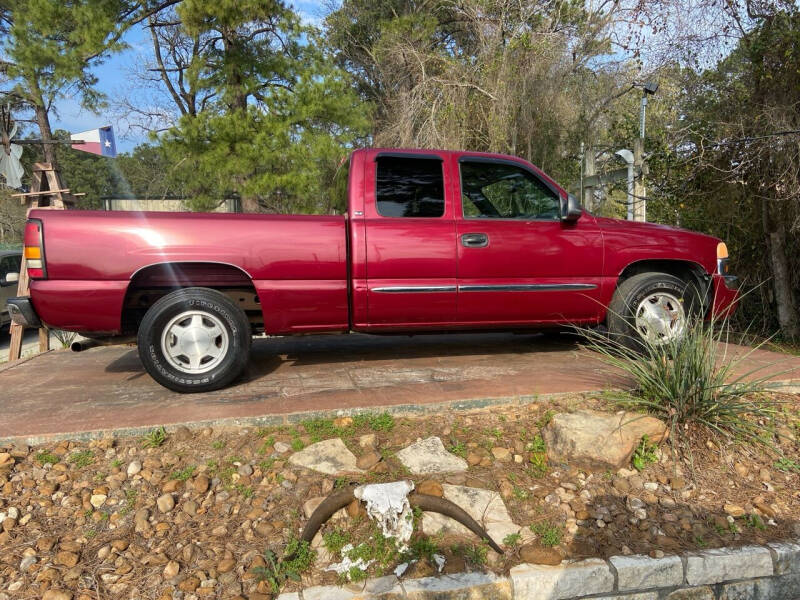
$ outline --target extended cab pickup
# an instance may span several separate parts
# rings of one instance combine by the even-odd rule
[[[736,300],[733,277],[727,274],[727,248],[716,238],[671,227],[596,217],[582,210],[576,199],[535,166],[515,157],[471,152],[367,149],[354,151],[348,163],[347,215],[331,216],[68,211],[31,210],[23,239],[32,294],[8,302],[17,323],[75,331],[91,338],[137,336],[140,357],[147,371],[162,385],[181,392],[217,389],[234,381],[246,366],[252,334],[283,335],[349,331],[382,333],[490,329],[514,330],[603,324],[635,345],[643,336],[658,344],[682,336],[688,316],[728,311]]]

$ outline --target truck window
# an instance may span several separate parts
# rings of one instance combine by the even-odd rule
[[[442,169],[442,161],[435,159],[400,157],[377,157],[377,212],[383,217],[443,217],[445,210],[443,174]]]
[[[503,163],[469,161],[461,163],[462,206],[464,218],[489,218],[535,220],[558,220],[560,215],[560,203],[557,195],[535,176],[523,168]]]

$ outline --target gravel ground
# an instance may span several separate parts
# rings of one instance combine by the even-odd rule
[[[785,458],[742,444],[731,445],[699,434],[692,437],[691,456],[673,456],[669,444],[645,452],[642,471],[629,466],[616,472],[587,472],[548,466],[539,432],[555,413],[582,408],[613,410],[607,398],[574,396],[553,403],[415,419],[380,416],[315,421],[272,429],[190,430],[184,427],[162,437],[156,432],[143,439],[121,438],[79,442],[66,441],[37,447],[0,447],[0,598],[96,599],[103,598],[269,598],[274,588],[251,570],[269,565],[268,549],[280,555],[289,540],[299,535],[309,512],[307,501],[327,494],[346,481],[377,482],[411,478],[428,493],[441,494],[441,483],[498,490],[521,534],[503,540],[507,550],[501,557],[474,539],[445,533],[428,539],[417,532],[411,543],[412,564],[404,576],[417,577],[438,572],[435,554],[445,557],[444,573],[487,569],[500,573],[521,562],[553,563],[565,558],[641,553],[659,556],[684,550],[764,542],[800,536],[800,461],[796,436],[800,428],[800,396],[784,396],[784,421],[773,440]],[[329,522],[315,542],[316,564],[302,573],[302,581],[286,581],[283,590],[339,581],[339,576],[322,568],[339,557],[338,550],[346,543],[368,545],[369,575],[387,573],[408,558],[377,543],[375,527],[357,504]],[[311,443],[340,436],[366,472],[352,477],[327,476],[288,464],[288,456]],[[464,473],[411,477],[395,454],[418,439],[438,435],[450,452],[465,459],[470,467]]]

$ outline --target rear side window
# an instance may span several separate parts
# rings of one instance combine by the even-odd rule
[[[445,211],[443,174],[441,160],[420,158],[396,157],[377,157],[377,212],[382,216],[389,217],[434,218],[443,216]]]

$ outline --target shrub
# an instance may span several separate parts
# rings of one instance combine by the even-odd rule
[[[634,381],[635,388],[618,400],[623,404],[648,411],[668,422],[673,441],[683,426],[699,425],[719,434],[769,444],[763,436],[758,437],[764,427],[756,421],[771,420],[776,412],[775,403],[761,394],[769,389],[766,382],[778,373],[757,374],[767,367],[744,368],[751,354],[765,343],[758,344],[742,355],[731,356],[728,351],[730,329],[728,319],[695,319],[687,322],[684,338],[660,344],[644,338],[642,351],[631,350],[620,340],[610,338],[598,331],[581,330],[587,340],[587,346],[600,354],[603,361],[621,370]]]

